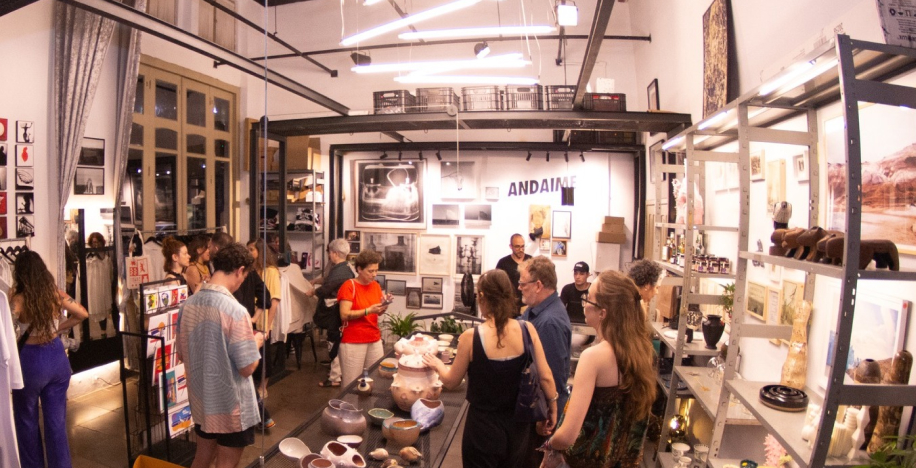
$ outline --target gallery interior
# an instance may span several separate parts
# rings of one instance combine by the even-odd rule
[[[638,260],[649,259],[662,270],[657,296],[644,305],[656,350],[657,398],[644,440],[641,467],[866,466],[894,445],[914,457],[916,378],[910,371],[916,326],[909,316],[916,295],[916,159],[911,134],[916,121],[916,32],[907,21],[916,11],[904,1],[830,0],[751,2],[732,0],[485,0],[389,1],[264,0],[15,0],[0,5],[0,60],[7,65],[0,89],[0,289],[10,295],[12,264],[23,251],[38,252],[59,284],[87,309],[90,317],[66,335],[71,370],[67,420],[73,466],[189,466],[198,442],[173,345],[178,311],[189,291],[165,280],[160,242],[169,235],[185,240],[224,231],[240,242],[276,236],[286,307],[268,345],[271,395],[263,400],[279,423],[246,448],[240,466],[305,466],[340,436],[348,437],[366,466],[381,466],[387,458],[416,466],[460,466],[467,386],[426,395],[444,408],[443,423],[406,441],[373,420],[414,415],[392,397],[409,377],[393,357],[423,348],[450,356],[460,333],[480,323],[473,287],[478,278],[512,252],[510,237],[519,232],[527,255],[548,257],[556,267],[558,289],[573,282],[576,263],[588,263],[591,282],[604,270],[627,272]],[[378,282],[393,298],[381,331],[386,359],[365,369],[369,379],[324,389],[327,333],[313,322],[317,302],[310,281],[328,274],[330,241],[345,238],[352,254],[371,249],[382,254]],[[594,341],[595,328],[572,321],[571,368]],[[331,428],[327,418],[355,407],[356,429]],[[429,340],[403,347],[412,325]],[[436,387],[435,372],[426,368],[421,387]],[[8,370],[9,354],[0,352],[0,376]],[[371,458],[380,447],[391,456]]]

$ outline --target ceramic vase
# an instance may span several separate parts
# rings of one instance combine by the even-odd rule
[[[788,354],[782,370],[781,379],[780,384],[803,391],[806,381],[807,355],[807,328],[808,322],[812,309],[811,303],[807,301],[803,301],[800,307],[796,311],[789,346]]]
[[[902,412],[902,407],[894,407],[880,406],[878,417],[874,430],[867,447],[867,451],[870,455],[874,453],[888,442],[885,437],[897,435],[901,420]],[[909,351],[904,350],[897,353],[891,362],[890,371],[885,374],[882,382],[886,384],[904,384],[908,383],[913,362],[913,356]]]
[[[424,432],[442,423],[444,416],[444,405],[442,401],[438,400],[432,400],[421,398],[416,401],[412,406],[411,411],[411,418],[419,423],[422,431]]]
[[[716,349],[716,346],[724,331],[725,325],[720,315],[707,315],[702,324],[702,328],[707,349]]]
[[[363,468],[367,466],[365,459],[354,449],[336,441],[332,441],[325,444],[321,451],[321,455],[333,464],[336,468]]]
[[[881,381],[881,369],[880,364],[872,359],[865,359],[858,364],[853,372],[853,378],[855,382],[863,384],[879,384]],[[863,406],[862,411],[869,411],[869,418],[870,424],[864,428],[866,440],[870,440],[873,433],[876,422],[877,424],[879,408],[878,406]]]
[[[421,398],[433,400],[438,400],[442,390],[442,384],[438,378],[438,374],[430,367],[415,367],[405,364],[404,356],[399,364],[398,372],[394,376],[390,389],[394,400],[401,410],[409,412],[416,401]]]
[[[341,400],[332,399],[322,413],[320,422],[321,430],[328,435],[335,437],[342,435],[362,435],[366,429],[367,425],[365,417],[356,406]]]

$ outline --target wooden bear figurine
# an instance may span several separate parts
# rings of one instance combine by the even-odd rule
[[[899,271],[899,254],[896,246],[892,241],[879,239],[861,240],[860,247],[859,269],[865,269],[873,259],[876,261],[876,267],[880,269],[884,269],[888,268],[894,271]],[[837,236],[827,240],[826,251],[826,256],[831,259],[834,265],[841,265],[845,246],[845,238],[842,236]]]

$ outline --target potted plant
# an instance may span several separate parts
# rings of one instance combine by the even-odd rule
[[[870,456],[869,464],[861,466],[884,468],[911,468],[916,466],[916,435],[908,435],[899,440],[900,446],[907,448],[898,449],[898,437],[887,437],[888,442]]]
[[[726,285],[720,285],[724,290],[720,298],[720,304],[723,310],[723,316],[728,317],[727,321],[730,322],[731,320],[734,304],[735,287],[735,283],[731,283]]]
[[[447,334],[460,335],[464,330],[464,326],[453,317],[444,317],[441,322],[438,320],[433,321],[430,327],[430,332],[440,334]]]
[[[382,328],[392,334],[396,335],[400,338],[404,338],[410,336],[413,332],[423,328],[420,322],[416,321],[416,313],[410,313],[403,317],[393,314],[386,315],[386,317],[382,323]]]

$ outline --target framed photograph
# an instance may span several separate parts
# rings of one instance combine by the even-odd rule
[[[443,294],[439,293],[422,293],[422,309],[443,309]]]
[[[778,316],[781,303],[782,292],[779,288],[767,287],[767,298],[765,312],[763,320],[767,322],[769,318]]]
[[[406,288],[406,308],[411,309],[421,309],[421,300],[422,294],[420,288],[410,287],[412,288]]]
[[[766,166],[765,163],[765,153],[763,149],[759,149],[752,152],[749,156],[750,168],[749,166],[750,178],[751,181],[758,181],[766,179],[764,171]],[[731,166],[735,166],[735,164],[727,164]]]
[[[99,168],[77,167],[75,176],[74,191],[74,195],[104,195],[104,168]]]
[[[729,43],[729,27],[728,0],[713,0],[702,17],[703,47],[703,118],[712,117],[717,111],[726,105],[733,96],[729,96],[729,69],[728,64],[731,53]]]
[[[650,111],[656,111],[660,110],[660,101],[658,89],[658,79],[656,78],[648,85],[647,90],[647,94],[648,104],[647,109]]]
[[[451,236],[447,235],[431,235],[421,234],[418,238],[418,253],[419,275],[450,276],[450,264],[452,256],[451,249]]]
[[[423,293],[442,293],[443,289],[443,279],[436,277],[422,277],[421,280],[421,288]]]
[[[549,239],[540,239],[539,242],[539,250],[545,252],[550,251],[551,245],[551,243]]]
[[[356,228],[371,227],[379,227],[413,229],[426,229],[424,195],[425,161],[404,161],[355,160],[353,164],[354,184],[355,222]]]
[[[786,162],[783,158],[779,160],[767,162],[766,186],[767,190],[767,215],[772,216],[775,203],[786,200]]]
[[[351,266],[354,265],[355,265],[355,261],[357,257],[358,254],[350,253],[352,254],[348,254],[346,260]]]
[[[16,217],[16,238],[33,237],[35,233],[35,229],[34,218],[32,215],[21,215]]]
[[[549,205],[529,205],[529,228],[528,232],[535,238],[551,238],[551,228],[550,223],[551,219],[551,210]]]
[[[561,257],[565,258],[567,255],[567,241],[563,240],[553,240],[552,242],[551,255],[554,257]]]
[[[492,201],[497,201],[499,198],[499,188],[497,187],[486,187],[485,196],[486,199]]]
[[[432,204],[432,214],[431,218],[433,227],[458,227],[460,223],[460,206],[456,204]]]
[[[83,138],[83,141],[78,161],[78,166],[89,166],[104,167],[105,163],[105,139],[87,138]]]
[[[386,276],[384,275],[376,275],[375,281],[378,283],[383,291],[387,291],[388,285],[387,286]],[[355,261],[355,257],[354,255],[354,259]]]
[[[7,168],[5,167],[0,166],[0,191],[4,191],[7,190]]]
[[[7,213],[7,192],[3,191],[0,191],[0,215],[6,215]]]
[[[456,235],[455,250],[454,256],[456,261],[455,270],[455,274],[460,276],[469,273],[473,275],[479,275],[482,273],[484,253],[484,236],[472,235]]]
[[[379,266],[381,272],[416,274],[417,268],[416,252],[417,248],[417,234],[413,233],[393,232],[374,232],[364,231],[362,235],[361,249],[369,249],[379,253],[382,257],[382,261]]]
[[[478,197],[477,166],[475,161],[440,161],[440,198],[444,200],[449,199],[457,199],[472,200]]]
[[[8,137],[8,119],[6,118],[0,118],[0,141],[7,141]]]
[[[402,280],[387,280],[387,293],[397,296],[405,296],[407,287],[406,286],[406,281]]]
[[[360,253],[361,249],[360,243],[358,242],[349,242],[350,249],[350,253],[352,254],[356,254]]]
[[[787,280],[783,280],[781,294],[781,299],[777,324],[792,326],[796,310],[801,304],[804,299],[804,294],[805,284],[803,283]]]
[[[16,193],[16,214],[35,214],[34,199],[34,193],[30,192],[23,193]]]
[[[488,204],[480,204],[470,205],[464,205],[464,213],[465,227],[470,228],[487,228],[491,225],[492,219],[492,205]]]
[[[360,240],[360,231],[354,230],[346,230],[345,233],[345,239],[349,242],[359,242]]]
[[[16,168],[15,187],[16,190],[34,190],[34,169],[30,167],[26,167],[24,168]]]
[[[554,211],[552,214],[552,221],[553,239],[571,239],[571,212],[567,211]]]
[[[808,152],[806,151],[801,154],[797,155],[792,158],[795,177],[798,182],[804,182],[809,181],[808,158]]]
[[[17,121],[16,142],[19,143],[35,143],[34,132],[34,122],[30,121],[23,121],[19,120],[21,121]]]
[[[7,166],[8,162],[8,144],[6,143],[0,143],[0,166]]]
[[[16,145],[16,167],[32,167],[34,164],[34,149],[33,145]]]
[[[751,316],[764,321],[766,320],[766,311],[767,289],[765,286],[751,282],[747,282],[747,303],[746,312]]]

